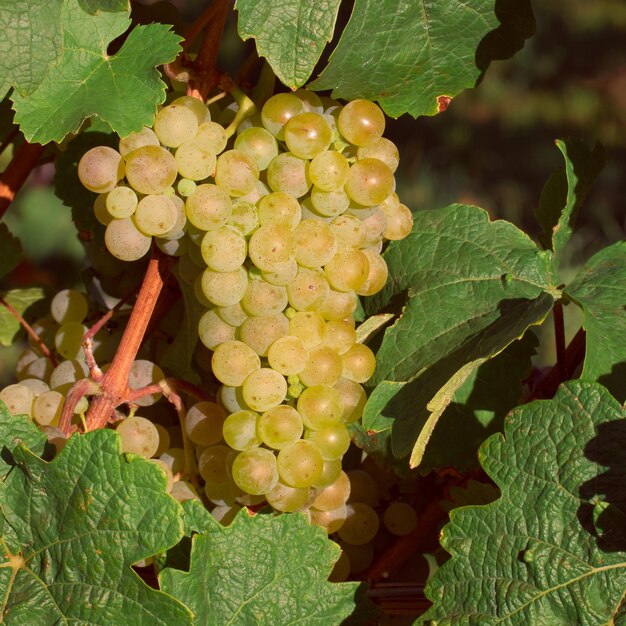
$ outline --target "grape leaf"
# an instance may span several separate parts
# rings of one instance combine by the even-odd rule
[[[0,41],[0,96],[3,97],[12,85],[18,94],[25,96],[34,91],[48,73],[50,66],[58,61],[63,53],[63,42],[61,18],[62,0],[0,0],[0,30],[2,34]]]
[[[449,524],[442,529],[442,545],[452,556],[438,571],[425,590],[434,605],[419,623],[435,620],[439,623],[494,625],[506,623],[512,626],[569,624],[602,625],[610,623],[624,597],[626,586],[626,552],[622,550],[603,550],[593,522],[594,503],[606,497],[605,488],[616,480],[596,460],[598,451],[623,473],[626,459],[623,436],[613,440],[601,434],[608,425],[625,432],[624,410],[599,384],[580,381],[571,381],[560,387],[553,400],[536,401],[516,409],[506,418],[505,435],[493,435],[480,449],[481,464],[501,489],[502,497],[487,506],[466,507],[452,511]]]
[[[96,14],[101,11],[112,12],[117,12],[128,11],[130,3],[129,0],[79,0],[81,7],[87,12],[91,14]]]
[[[37,428],[30,417],[26,415],[18,415],[14,416],[9,412],[4,403],[0,399],[0,481],[4,480],[10,468],[14,466],[12,452],[18,445],[23,444],[37,454],[42,454],[47,440],[46,436]]]
[[[299,514],[285,514],[277,517],[259,514],[252,516],[243,508],[230,525],[226,528],[211,518],[199,534],[193,536],[190,572],[184,572],[169,568],[162,571],[159,580],[162,590],[183,601],[195,613],[197,626],[212,624],[276,624],[285,625],[297,623],[328,625],[341,623],[355,608],[355,595],[359,586],[357,583],[330,584],[326,579],[339,555],[339,547],[329,541],[322,529],[310,525],[304,516]]]
[[[239,11],[238,28],[239,34],[243,40],[255,38],[259,56],[266,57],[275,74],[284,84],[293,89],[302,86],[308,79],[325,45],[332,38],[340,0],[283,0],[261,3],[256,0],[237,0],[235,7]]]
[[[5,223],[0,223],[0,248],[3,252],[0,256],[0,278],[10,273],[19,263],[22,259],[22,249],[19,240],[11,234]]]
[[[437,2],[395,2],[375,0],[356,0],[352,15],[327,66],[309,88],[317,90],[333,89],[333,97],[348,99],[365,98],[376,100],[389,115],[396,117],[407,112],[415,117],[419,115],[432,115],[446,108],[450,100],[464,89],[475,85],[482,71],[476,64],[476,54],[480,41],[491,31],[497,28],[498,20],[494,12],[495,0],[441,0]]]
[[[39,287],[21,289],[14,289],[6,293],[2,296],[2,300],[13,308],[21,315],[32,306],[43,300],[45,296],[44,290]],[[21,327],[19,322],[9,310],[5,306],[0,306],[0,345],[8,346],[12,344],[16,335],[19,331]]]
[[[43,143],[62,140],[65,135],[78,129],[85,118],[96,115],[109,124],[121,137],[152,123],[157,105],[165,100],[165,86],[154,66],[174,60],[180,48],[180,37],[173,33],[167,25],[153,24],[134,27],[117,54],[108,56],[107,45],[131,26],[128,13],[113,13],[101,12],[96,15],[85,13],[76,0],[66,0],[62,12],[63,38],[63,54],[55,68],[27,98],[16,94],[14,98],[15,119],[28,141]]]
[[[388,282],[382,291],[365,302],[366,312],[371,315],[394,303],[401,294],[408,292],[408,298],[400,317],[386,332],[377,354],[377,370],[369,384],[377,385],[366,405],[363,421],[365,429],[376,431],[392,428],[392,451],[399,458],[407,456],[413,448],[410,466],[414,467],[421,462],[426,444],[438,419],[457,391],[473,371],[524,334],[531,325],[541,323],[551,308],[555,291],[551,284],[549,271],[551,255],[538,249],[527,236],[507,221],[489,222],[486,212],[476,206],[452,205],[446,208],[415,213],[413,232],[402,241],[390,245],[384,256],[394,280]]]
[[[176,501],[165,493],[166,478],[163,472],[143,459],[120,455],[119,435],[111,431],[101,430],[71,437],[62,452],[48,464],[21,446],[13,452],[17,465],[7,478],[0,491],[0,510],[2,514],[2,553],[0,567],[0,588],[4,589],[1,608],[4,621],[7,625],[68,623],[184,625],[192,623],[190,612],[174,599],[147,586],[130,568],[131,564],[175,545],[183,534],[182,509]]]
[[[581,140],[569,139],[571,140],[556,140],[556,145],[564,157],[565,165],[551,176],[543,189],[536,213],[538,220],[544,231],[543,242],[546,248],[550,248],[558,255],[570,239],[578,212],[593,182],[605,165],[605,155],[602,146],[598,143],[591,149]]]
[[[622,402],[626,401],[626,244],[622,241],[605,248],[593,256],[583,267],[571,283],[564,289],[565,293],[581,307],[584,313],[583,326],[586,331],[586,349],[582,378],[599,381],[604,385]]]

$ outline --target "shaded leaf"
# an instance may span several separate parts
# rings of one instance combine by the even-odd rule
[[[243,40],[255,37],[258,55],[267,59],[277,77],[286,85],[293,89],[301,86],[307,81],[325,46],[332,38],[340,0],[281,0],[270,2],[259,2],[255,0],[237,0],[235,7],[239,11],[238,28],[239,34]]]
[[[356,0],[352,15],[327,66],[309,88],[319,90],[332,89],[333,97],[346,99],[365,98],[376,100],[389,115],[396,117],[406,112],[415,117],[419,115],[432,115],[446,108],[450,100],[463,90],[476,84],[481,72],[476,63],[476,53],[480,42],[486,34],[498,27],[498,21],[494,12],[495,0],[441,0],[437,3],[400,1]]]
[[[32,306],[41,301],[45,296],[43,289],[38,287],[22,289],[14,289],[6,293],[2,296],[2,300],[8,304],[18,313],[22,315]],[[21,328],[20,323],[6,307],[0,305],[0,344],[6,346],[11,345]]]
[[[358,589],[358,583],[328,583],[327,578],[339,554],[339,547],[330,541],[322,529],[310,525],[302,514],[289,514],[276,517],[267,515],[250,515],[244,508],[227,528],[212,520],[202,529],[202,533],[193,536],[190,571],[184,572],[172,569],[163,569],[159,578],[162,589],[183,602],[195,613],[197,626],[212,624],[276,624],[285,625],[297,623],[328,625],[341,623],[355,608],[355,595]]]
[[[4,622],[9,625],[66,623],[183,625],[192,623],[189,611],[172,598],[147,586],[130,568],[131,564],[164,550],[177,543],[183,534],[182,510],[177,502],[165,493],[166,478],[163,472],[143,459],[120,455],[119,435],[111,431],[99,430],[70,438],[62,452],[49,464],[20,447],[13,452],[18,465],[8,476],[0,492],[3,540],[0,573],[0,588],[6,590],[1,608]]]
[[[497,624],[526,625],[584,624],[590,626],[608,624],[616,614],[626,588],[626,552],[604,551],[598,541],[588,507],[601,496],[596,489],[583,493],[580,486],[596,483],[603,469],[594,460],[587,445],[602,427],[615,422],[624,425],[624,410],[599,384],[573,381],[561,386],[553,400],[536,401],[515,410],[506,418],[505,434],[492,436],[480,449],[481,464],[501,489],[502,497],[487,506],[462,508],[451,512],[450,522],[442,531],[442,545],[453,556],[439,570],[425,590],[434,605],[419,623],[435,620],[442,623],[493,625]],[[606,441],[621,465],[626,464],[625,449]]]
[[[155,66],[174,60],[180,48],[180,37],[170,31],[169,25],[151,24],[134,28],[118,52],[112,56],[107,55],[107,47],[111,41],[126,31],[130,25],[128,13],[111,13],[101,12],[96,15],[86,14],[76,0],[66,0],[62,13],[63,35],[63,55],[56,67],[27,98],[16,94],[14,98],[15,119],[28,141],[43,143],[62,140],[68,133],[77,131],[85,118],[96,115],[109,124],[114,131],[123,136],[152,123],[157,105],[165,100],[165,87]]]
[[[582,308],[584,313],[583,326],[586,331],[586,349],[582,377],[588,380],[597,380],[607,387],[621,403],[626,400],[626,243],[622,241],[607,247],[596,254],[587,262],[564,292]]]
[[[128,11],[130,7],[130,0],[79,0],[80,6],[86,11],[91,14],[96,14],[101,11],[110,12],[117,12]]]
[[[22,249],[19,240],[10,233],[5,223],[0,223],[0,248],[3,252],[0,256],[0,278],[5,276],[11,272],[22,260]]]

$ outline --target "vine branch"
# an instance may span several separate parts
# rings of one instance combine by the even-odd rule
[[[0,176],[0,217],[2,217],[29,175],[36,165],[44,149],[40,144],[24,142],[15,152],[11,161],[5,170]]]

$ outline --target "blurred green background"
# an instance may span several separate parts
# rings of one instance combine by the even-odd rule
[[[567,250],[562,277],[567,281],[590,255],[602,247],[625,236],[626,151],[626,3],[621,0],[596,0],[587,3],[569,0],[536,0],[533,4],[538,30],[513,59],[491,63],[479,87],[457,96],[444,113],[432,118],[390,120],[385,134],[399,146],[402,161],[397,174],[399,195],[414,211],[444,206],[453,202],[473,203],[486,209],[492,217],[511,221],[535,238],[539,231],[533,212],[546,179],[562,164],[562,156],[552,142],[560,137],[580,137],[592,143],[598,139],[606,148],[607,164],[593,188],[580,215],[578,228]],[[0,288],[44,284],[54,290],[77,284],[84,257],[70,218],[70,211],[52,194],[53,163],[45,163],[34,172],[3,219],[21,240],[28,260]],[[238,40],[234,18],[229,24],[224,41],[222,60],[224,68],[234,73],[249,47]],[[16,350],[1,348],[0,353],[0,385],[9,381]],[[185,19],[192,19],[207,3],[203,0],[182,0],[170,2],[183,12]],[[549,363],[553,357],[549,323],[542,336],[544,346],[537,362]],[[566,310],[567,331],[570,336],[578,329],[580,318],[571,305]],[[9,147],[0,157],[0,168],[4,167],[12,155]],[[0,112],[5,129],[9,111],[3,106]]]

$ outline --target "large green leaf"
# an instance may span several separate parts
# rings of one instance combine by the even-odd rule
[[[604,166],[605,160],[604,150],[598,142],[592,149],[581,140],[570,139],[555,141],[565,160],[565,166],[550,177],[543,190],[537,211],[537,217],[544,231],[544,244],[558,255],[570,239],[578,212],[593,182]]]
[[[47,440],[46,436],[37,428],[31,418],[26,415],[20,415],[14,416],[9,412],[4,403],[0,399],[0,481],[4,480],[8,472],[13,466],[13,461],[12,454],[14,450],[18,445],[23,444],[37,454],[42,454]]]
[[[457,391],[473,371],[524,334],[531,325],[541,323],[551,308],[555,291],[550,282],[550,254],[543,252],[522,232],[509,223],[502,221],[490,222],[485,211],[476,207],[461,205],[452,205],[443,209],[415,213],[413,232],[405,239],[390,246],[385,255],[393,280],[378,294],[365,303],[366,311],[371,315],[386,306],[394,306],[395,299],[405,292],[409,295],[400,317],[386,332],[377,354],[377,370],[370,384],[378,384],[368,400],[363,421],[365,428],[378,432],[392,427],[392,450],[399,459],[412,453],[411,466],[421,463],[425,447],[438,419]]]
[[[453,556],[438,571],[425,591],[435,605],[418,623],[433,619],[437,623],[525,626],[548,626],[571,624],[590,626],[610,624],[624,598],[626,583],[626,545],[599,536],[596,519],[598,509],[617,509],[614,521],[624,509],[623,483],[626,460],[626,425],[624,410],[599,384],[576,381],[562,385],[553,400],[534,402],[519,408],[507,417],[504,436],[495,434],[480,448],[481,464],[502,490],[502,497],[487,506],[461,508],[452,512],[450,522],[442,531],[442,545]],[[623,525],[610,527],[603,528],[623,536]]]
[[[297,514],[287,514],[276,517],[269,515],[250,515],[244,508],[227,528],[207,516],[201,533],[193,536],[190,571],[184,572],[169,568],[162,571],[159,578],[162,589],[186,604],[195,614],[195,625],[247,624],[317,624],[324,626],[339,624],[354,611],[358,583],[333,584],[326,580],[339,554],[339,546],[329,541],[322,529],[310,525],[304,516]]]
[[[621,241],[605,248],[592,257],[582,268],[564,292],[582,307],[584,313],[583,326],[586,331],[586,350],[582,377],[589,380],[597,380],[607,387],[621,402],[626,401],[626,242]]]
[[[165,87],[155,66],[173,60],[180,49],[180,39],[167,25],[155,24],[134,27],[117,54],[109,56],[107,46],[131,26],[128,12],[87,14],[80,6],[78,0],[66,0],[62,12],[63,40],[63,54],[54,68],[28,97],[14,96],[15,119],[28,141],[43,143],[62,140],[68,133],[77,131],[85,118],[96,115],[109,124],[121,137],[152,123],[156,108],[165,99]]]
[[[388,114],[395,117],[407,112],[414,116],[434,114],[446,108],[450,100],[464,89],[475,85],[481,73],[476,61],[477,47],[487,33],[497,28],[498,20],[494,11],[495,0],[440,0],[436,2],[403,0],[399,1],[356,0],[351,18],[327,66],[310,87],[317,90],[333,89],[333,97],[348,99],[363,97],[378,101]]]
[[[11,272],[19,263],[22,259],[22,249],[19,240],[11,234],[5,223],[0,223],[0,248],[3,252],[0,255],[0,279]]]
[[[176,501],[165,493],[166,476],[157,467],[138,457],[128,459],[121,455],[118,435],[110,431],[96,431],[83,435],[74,435],[57,458],[48,464],[21,446],[13,452],[17,465],[10,473],[0,491],[0,511],[2,515],[2,553],[0,567],[3,623],[10,625],[50,625],[59,623],[180,625],[192,624],[190,612],[174,599],[147,586],[130,568],[133,563],[166,549],[178,542],[183,534],[182,509]]]
[[[3,300],[21,315],[30,307],[41,301],[45,296],[43,289],[39,287],[33,287],[24,289],[15,289],[8,292],[2,296]],[[12,344],[15,337],[21,327],[19,322],[9,310],[0,304],[0,345],[8,346]]]
[[[259,56],[266,57],[277,77],[286,85],[294,89],[303,85],[308,79],[326,43],[331,40],[338,10],[341,0],[281,0],[270,2],[258,2],[258,0],[237,0],[235,7],[239,13],[238,28],[241,39],[255,38]]]
[[[0,58],[0,98],[4,96],[7,90],[13,85],[17,93],[26,96],[37,88],[48,72],[51,65],[60,59],[63,53],[63,41],[61,17],[62,0],[0,0]]]

